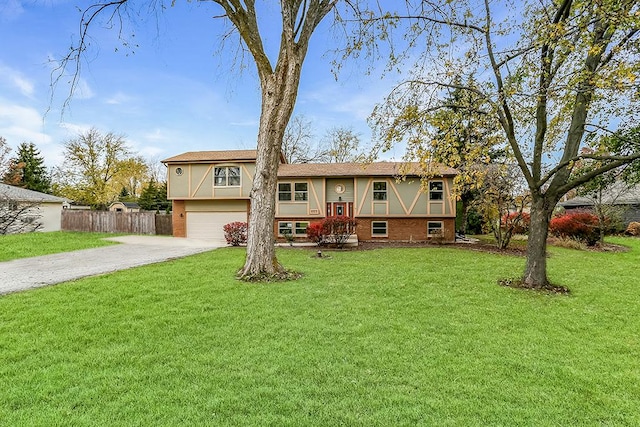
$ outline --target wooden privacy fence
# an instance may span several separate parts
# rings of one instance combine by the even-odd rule
[[[163,214],[157,214],[153,212],[121,212],[105,211],[71,210],[67,209],[62,212],[61,226],[62,230],[69,231],[139,234],[164,235],[172,235],[172,226],[171,215]]]

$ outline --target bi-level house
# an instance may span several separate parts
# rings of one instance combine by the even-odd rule
[[[394,162],[378,162],[369,164],[349,163],[332,163],[287,164],[282,158],[278,173],[278,189],[276,197],[276,215],[273,231],[280,240],[289,232],[298,240],[306,238],[306,229],[309,224],[329,216],[343,215],[355,218],[358,222],[356,233],[360,241],[424,241],[442,235],[447,242],[455,239],[455,199],[452,195],[453,179],[457,172],[450,168],[439,168],[439,175],[422,185],[416,164],[406,164]],[[247,221],[250,208],[250,193],[255,168],[256,150],[251,150],[188,152],[163,160],[168,172],[168,198],[173,201],[173,236],[224,239],[223,225],[235,221]]]

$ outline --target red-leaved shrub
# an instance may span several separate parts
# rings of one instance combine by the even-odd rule
[[[526,212],[512,212],[505,215],[501,218],[501,226],[504,228],[511,228],[513,234],[525,234],[529,231],[530,219],[530,214]]]
[[[319,245],[323,244],[326,240],[328,236],[328,233],[325,228],[322,222],[314,222],[309,225],[306,230],[307,237],[313,242]]]
[[[599,238],[599,224],[598,217],[589,212],[581,211],[570,211],[562,215],[552,218],[549,228],[550,232],[557,237],[568,238],[572,238],[584,241],[587,245],[592,246],[598,242]]]
[[[355,219],[345,216],[332,216],[324,219],[320,222],[311,223],[306,229],[307,237],[312,241],[320,245],[329,243],[333,243],[342,248],[351,235],[355,233],[357,222]]]
[[[233,222],[223,226],[225,237],[227,243],[233,246],[238,246],[247,242],[247,222]]]

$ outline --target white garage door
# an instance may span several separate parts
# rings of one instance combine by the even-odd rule
[[[225,241],[223,227],[226,224],[237,221],[247,222],[247,212],[187,212],[186,225],[188,238],[195,238]]]

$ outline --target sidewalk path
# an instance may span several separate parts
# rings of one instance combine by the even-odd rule
[[[121,236],[107,239],[123,243],[115,245],[22,259],[0,262],[0,294],[4,294],[78,279],[83,277],[92,276],[183,257],[225,246],[223,242],[195,239],[177,238],[161,236]]]

